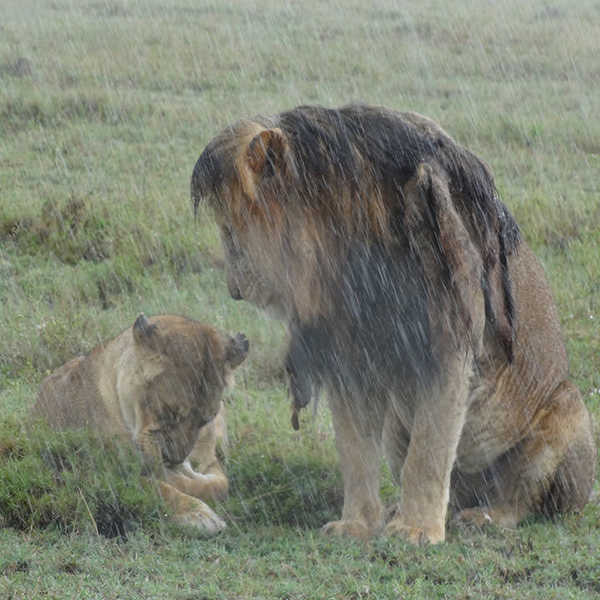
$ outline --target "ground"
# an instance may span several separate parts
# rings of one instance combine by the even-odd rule
[[[281,358],[285,335],[280,325],[227,295],[217,234],[208,214],[193,221],[188,187],[193,165],[207,141],[230,121],[258,113],[274,113],[305,102],[334,106],[359,100],[427,114],[491,165],[502,196],[546,269],[557,301],[573,373],[600,432],[600,114],[597,25],[600,7],[596,0],[474,3],[430,0],[418,3],[376,2],[196,2],[192,0],[5,1],[0,29],[0,419],[21,418],[33,401],[39,382],[49,370],[127,326],[138,313],[180,313],[250,337],[253,348],[229,403],[231,448],[227,461],[232,483],[231,500],[217,508],[231,523],[228,531],[214,540],[204,540],[160,521],[155,527],[131,532],[126,540],[104,538],[83,522],[71,531],[0,528],[0,598],[316,598],[595,598],[599,593],[600,506],[597,493],[582,515],[553,522],[532,520],[515,530],[465,531],[450,527],[447,545],[418,549],[384,538],[365,545],[321,538],[316,529],[340,510],[341,494],[329,416],[323,402],[315,418],[303,414],[300,432],[292,432]],[[391,501],[394,491],[385,472],[382,494]]]

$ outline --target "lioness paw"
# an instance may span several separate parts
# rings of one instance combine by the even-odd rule
[[[367,540],[373,535],[369,528],[365,524],[360,521],[354,520],[341,520],[337,521],[332,521],[324,525],[321,530],[323,534],[338,537],[352,537],[363,540]]]
[[[206,505],[198,510],[175,515],[174,519],[179,525],[191,526],[196,528],[207,535],[212,536],[217,534],[226,528],[226,523],[209,507]]]
[[[428,544],[436,544],[444,541],[445,537],[445,531],[444,527],[416,527],[405,524],[399,519],[394,519],[386,525],[384,532],[384,536],[398,536],[412,544],[421,546]]]

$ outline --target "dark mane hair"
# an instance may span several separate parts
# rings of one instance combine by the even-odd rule
[[[277,124],[287,136],[299,178],[299,184],[306,198],[319,202],[323,197],[322,191],[331,196],[329,177],[333,176],[357,190],[366,174],[387,189],[391,184],[398,188],[412,177],[421,162],[432,162],[442,167],[448,176],[452,191],[464,196],[463,206],[458,207],[483,244],[492,232],[500,236],[506,252],[510,253],[517,246],[519,239],[518,225],[500,200],[492,177],[486,165],[471,152],[458,144],[431,122],[422,118],[431,127],[417,126],[415,115],[393,111],[384,108],[361,105],[350,105],[337,110],[316,106],[301,106],[278,115]]]
[[[360,194],[364,178],[374,181],[377,187],[393,193],[395,205],[386,207],[389,212],[403,212],[405,208],[402,187],[412,178],[421,162],[431,164],[445,172],[452,195],[458,199],[456,208],[469,228],[481,253],[484,269],[482,284],[486,303],[486,316],[493,327],[505,316],[509,331],[503,332],[503,345],[512,359],[512,341],[514,336],[515,314],[507,258],[518,246],[520,233],[516,222],[500,199],[491,174],[486,165],[471,152],[458,144],[433,122],[412,113],[402,113],[383,108],[360,105],[351,105],[338,109],[329,109],[317,106],[302,106],[281,114],[276,123],[287,136],[298,175],[299,188],[307,202],[327,202],[338,184],[347,186],[354,201]],[[497,314],[490,299],[490,280],[498,273],[503,291],[504,315]]]

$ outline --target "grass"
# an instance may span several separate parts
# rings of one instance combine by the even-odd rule
[[[41,424],[25,428],[7,420],[0,432],[0,526],[30,531],[51,526],[65,533],[92,529],[98,535],[127,538],[129,532],[138,527],[155,528],[166,510],[150,482],[142,478],[143,471],[141,462],[131,449],[90,435],[86,432],[52,432]]]
[[[6,0],[0,30],[0,418],[4,439],[16,440],[21,452],[3,455],[0,474],[13,467],[11,484],[2,478],[0,497],[16,498],[9,485],[24,489],[32,477],[57,494],[43,523],[32,499],[20,521],[6,521],[10,511],[1,503],[5,527],[0,530],[0,598],[297,598],[591,598],[599,595],[600,508],[597,495],[582,514],[551,523],[531,520],[514,531],[489,530],[484,533],[450,528],[445,546],[418,549],[384,538],[365,545],[321,538],[315,529],[341,510],[341,485],[327,410],[321,409],[314,420],[304,415],[300,433],[292,432],[281,361],[286,336],[280,325],[227,295],[216,233],[207,214],[192,220],[188,183],[195,160],[207,141],[226,124],[241,117],[276,112],[305,102],[336,106],[356,100],[426,113],[490,164],[503,197],[547,271],[558,304],[574,377],[597,423],[600,418],[600,141],[597,23],[600,7],[596,0],[473,3],[462,0],[454,3],[339,0],[335,3],[166,0]],[[128,483],[133,504],[148,497],[135,477],[136,467],[90,440],[24,434],[18,423],[34,400],[39,381],[50,370],[131,324],[140,311],[180,313],[249,335],[253,348],[229,404],[231,498],[217,509],[229,520],[229,529],[214,541],[168,525],[149,500],[124,539],[98,536],[77,488],[83,490],[90,513],[95,514],[94,498]],[[89,450],[81,465],[101,464],[109,479],[63,481],[40,449],[78,442]],[[390,501],[395,493],[384,470],[382,494]],[[124,463],[133,476],[120,477]]]

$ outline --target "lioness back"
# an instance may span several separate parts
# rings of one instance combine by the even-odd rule
[[[34,416],[43,418],[48,423],[60,429],[85,427],[96,424],[104,424],[110,419],[100,395],[97,380],[94,373],[95,367],[94,361],[85,356],[79,356],[62,365],[42,381],[37,399],[32,410]]]

